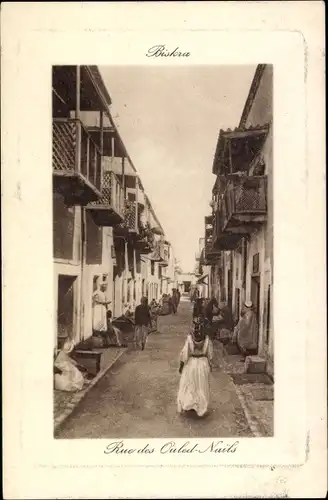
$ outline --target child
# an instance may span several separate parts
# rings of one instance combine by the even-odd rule
[[[180,355],[180,365],[179,372],[181,375],[177,399],[178,411],[180,413],[187,411],[194,410],[200,418],[207,413],[209,402],[209,376],[211,369],[211,363],[213,355],[213,346],[211,341],[204,331],[203,323],[195,322],[191,332],[188,336]]]

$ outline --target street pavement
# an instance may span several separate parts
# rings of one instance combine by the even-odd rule
[[[207,437],[252,437],[251,432],[231,378],[223,371],[220,350],[215,346],[214,366],[211,375],[211,401],[209,415],[203,419],[177,414],[176,399],[179,380],[179,355],[189,330],[191,321],[191,304],[187,301],[181,301],[177,315],[160,317],[158,323],[158,333],[152,333],[149,337],[144,351],[128,350],[105,375],[86,396],[72,415],[64,424],[56,437],[65,439],[80,438],[162,438]]]

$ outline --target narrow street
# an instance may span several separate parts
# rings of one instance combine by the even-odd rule
[[[178,357],[188,332],[191,319],[191,303],[182,300],[177,316],[160,317],[158,322],[159,332],[150,334],[145,351],[136,351],[131,348],[126,352],[87,395],[59,432],[58,437],[66,439],[77,438],[130,438],[185,437],[251,437],[252,435],[231,378],[220,369],[221,363],[218,346],[214,346],[215,352],[211,383],[211,403],[209,415],[203,420],[179,415],[176,408],[176,398],[179,379],[178,367],[179,363]]]

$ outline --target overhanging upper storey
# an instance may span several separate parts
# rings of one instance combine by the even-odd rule
[[[223,176],[237,172],[248,171],[251,164],[262,148],[267,136],[269,128],[268,124],[264,125],[258,125],[254,127],[244,128],[235,128],[235,130],[220,130],[212,170],[213,174]]]

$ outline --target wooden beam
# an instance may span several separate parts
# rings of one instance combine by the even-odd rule
[[[81,172],[81,139],[82,135],[81,122],[76,122],[76,164],[75,162],[77,172]],[[80,95],[81,81],[81,77],[80,66],[76,66],[76,100],[75,119],[80,120]]]
[[[136,175],[135,179],[136,191],[136,218],[135,227],[138,232],[138,226],[139,204],[138,205],[139,197],[139,179]]]
[[[224,138],[229,139],[239,139],[244,138],[255,137],[260,135],[264,135],[268,132],[268,128],[267,126],[263,126],[263,127],[252,129],[251,130],[227,131],[223,132]]]
[[[81,97],[81,70],[80,66],[76,66],[76,104],[75,115],[76,119],[80,119]]]
[[[66,105],[67,103],[65,101],[55,89],[53,86],[52,89],[53,92],[56,96],[62,103]]]
[[[233,170],[232,160],[231,145],[231,141],[229,141],[229,169],[231,174]]]
[[[113,135],[111,138],[111,148],[112,158],[116,157],[115,156],[115,139]]]
[[[104,136],[103,118],[103,111],[100,111],[100,150],[102,156],[103,154]]]
[[[126,197],[126,190],[125,173],[125,159],[123,156],[121,160],[122,162],[122,184],[123,188],[124,200]]]

